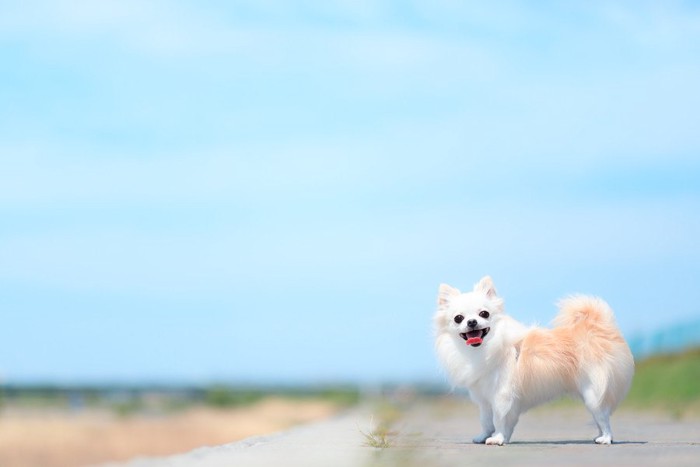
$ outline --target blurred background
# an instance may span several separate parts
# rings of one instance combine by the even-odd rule
[[[432,353],[431,319],[440,282],[468,290],[482,275],[491,274],[510,314],[525,322],[547,324],[556,313],[555,300],[572,293],[596,294],[610,302],[637,358],[682,351],[700,343],[700,5],[687,1],[540,2],[372,1],[54,1],[4,2],[0,7],[0,374],[4,417],[21,423],[38,404],[80,413],[87,406],[110,406],[123,414],[144,407],[176,407],[185,400],[227,407],[283,390],[308,403],[348,401],[379,388],[407,385],[449,391]],[[698,373],[698,353],[687,357]]]

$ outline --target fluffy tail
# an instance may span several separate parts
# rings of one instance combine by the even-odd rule
[[[558,304],[560,311],[554,322],[555,326],[573,326],[580,323],[585,322],[597,323],[601,325],[606,325],[616,327],[613,312],[607,303],[603,300],[597,297],[579,295],[575,295],[562,300]]]
[[[579,390],[587,406],[592,412],[611,413],[628,392],[634,372],[634,361],[629,348],[616,325],[613,313],[608,304],[600,298],[585,296],[573,296],[559,302],[560,312],[554,322],[556,326],[568,328],[578,347],[577,353],[579,360]]]

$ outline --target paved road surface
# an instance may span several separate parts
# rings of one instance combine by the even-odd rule
[[[623,466],[700,466],[700,418],[675,420],[664,413],[620,411],[612,417],[615,444],[608,446],[595,445],[592,440],[597,431],[583,408],[568,405],[535,409],[521,418],[510,445],[501,447],[470,444],[470,439],[479,432],[478,412],[469,403],[449,401],[413,403],[394,413],[392,427],[396,434],[390,437],[391,447],[381,449],[364,446],[360,430],[367,431],[371,417],[386,418],[386,410],[375,406],[355,410],[329,420],[269,436],[252,438],[222,446],[202,448],[183,455],[157,459],[138,459],[126,464],[132,467],[217,467],[221,466],[252,467],[282,466],[287,467],[378,467],[506,466],[513,465],[552,466],[571,465],[594,466],[606,465]]]

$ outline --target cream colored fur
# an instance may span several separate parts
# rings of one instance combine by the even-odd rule
[[[473,441],[490,445],[501,445],[508,443],[521,413],[534,406],[569,393],[579,396],[593,416],[599,431],[595,443],[609,445],[612,441],[609,417],[627,393],[634,373],[634,362],[628,346],[617,328],[612,311],[606,302],[598,298],[585,296],[574,296],[561,301],[559,315],[554,319],[555,328],[526,327],[504,313],[502,300],[497,295],[491,277],[481,278],[471,292],[465,293],[444,284],[439,287],[438,309],[434,317],[437,354],[454,385],[467,388],[473,401],[480,406],[482,431]],[[489,329],[478,348],[467,344],[460,332]],[[489,314],[486,319],[478,314],[485,311]],[[459,323],[454,320],[459,315],[463,318]]]

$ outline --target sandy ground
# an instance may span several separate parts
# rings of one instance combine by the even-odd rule
[[[126,464],[130,467],[203,467],[235,466],[258,467],[281,465],[288,467],[431,467],[496,465],[501,466],[641,466],[697,466],[700,458],[700,418],[676,419],[665,413],[640,411],[621,411],[612,418],[616,444],[608,446],[595,445],[592,440],[596,432],[585,410],[577,407],[559,406],[539,409],[523,415],[510,445],[499,447],[472,444],[469,439],[479,431],[478,412],[469,404],[422,402],[403,408],[399,417],[394,417],[389,447],[381,449],[366,446],[360,430],[369,426],[371,417],[380,418],[382,410],[364,408],[321,422],[296,428],[281,434],[251,438],[235,443],[192,451],[188,454],[166,458],[136,459]]]
[[[103,411],[83,411],[76,413],[56,410],[50,411],[6,410],[0,413],[0,467],[63,467],[88,465],[102,462],[125,460],[140,456],[160,456],[186,452],[197,447],[227,443],[244,438],[285,429],[298,424],[326,418],[337,410],[333,404],[324,401],[302,400],[267,399],[255,405],[240,409],[220,410],[197,408],[165,416],[149,416],[139,415],[120,417],[111,412]]]

